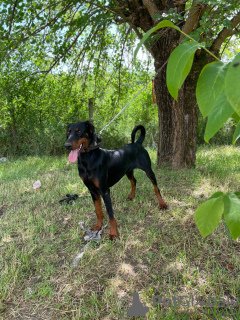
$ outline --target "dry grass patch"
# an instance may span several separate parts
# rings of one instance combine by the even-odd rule
[[[160,304],[153,307],[153,298],[157,295],[168,298],[193,295],[206,299],[211,296],[217,298],[234,298],[240,300],[239,272],[240,266],[240,244],[238,240],[231,243],[222,224],[210,235],[203,240],[194,222],[194,212],[197,206],[207,199],[214,191],[239,191],[240,148],[225,147],[201,148],[198,152],[196,169],[175,171],[156,169],[154,152],[151,152],[154,170],[164,199],[170,208],[165,212],[159,210],[152,185],[143,172],[136,170],[137,187],[135,199],[130,202],[125,200],[131,188],[128,179],[123,178],[118,184],[111,189],[113,207],[121,236],[119,241],[112,242],[108,241],[109,225],[105,230],[100,242],[90,244],[77,268],[71,269],[72,261],[84,245],[83,232],[78,223],[83,220],[88,228],[97,222],[91,197],[85,197],[78,200],[71,206],[62,206],[57,202],[68,193],[89,196],[88,192],[79,178],[76,165],[67,165],[66,157],[55,158],[51,157],[37,158],[33,157],[12,159],[0,164],[1,183],[0,188],[0,291],[0,318],[5,319],[122,319],[124,310],[131,305],[133,291],[139,292],[141,302],[150,308],[145,319],[227,319],[239,319],[240,315],[239,307],[217,308],[193,306],[188,307]],[[43,186],[37,191],[33,190],[32,185],[38,178]],[[109,222],[105,213],[104,224]]]

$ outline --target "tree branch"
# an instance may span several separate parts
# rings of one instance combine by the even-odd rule
[[[184,26],[182,30],[184,33],[189,34],[192,32],[197,23],[198,23],[200,14],[205,7],[202,5],[198,3],[195,3],[192,10],[190,9],[188,17]],[[184,39],[185,36],[182,33],[179,40],[181,40],[180,41]]]
[[[73,41],[69,46],[64,54],[60,55],[47,70],[41,70],[30,73],[23,77],[19,79],[8,88],[8,90],[15,86],[16,85],[23,80],[30,77],[30,76],[38,74],[46,74],[46,75],[50,73],[51,71],[60,60],[69,52],[76,43],[81,34],[81,32],[79,32]],[[2,96],[1,94],[0,98]]]
[[[118,25],[126,23],[126,20],[122,18],[118,18],[118,17],[114,19],[116,24]]]
[[[227,38],[233,34],[234,33],[233,29],[237,27],[240,22],[240,12],[238,12],[238,14],[232,18],[231,23],[231,29],[229,29],[226,27],[225,26],[219,34],[218,37],[214,40],[212,45],[210,49],[210,50],[214,52],[219,51],[220,48],[222,44],[225,40]]]
[[[6,58],[6,57],[11,55],[11,53],[15,51],[23,42],[23,41],[28,39],[33,36],[34,36],[39,33],[43,30],[47,28],[47,27],[51,27],[60,17],[56,15],[56,16],[43,26],[40,27],[34,31],[29,35],[25,35],[16,41],[11,44],[12,45],[12,49],[11,47],[8,52],[6,49],[6,54],[4,55],[0,61],[0,65]],[[68,4],[60,13],[62,14],[66,12],[67,10],[73,6],[73,4]]]
[[[143,5],[145,6],[151,17],[153,16],[161,13],[158,9],[156,5],[153,0],[143,0]],[[154,26],[155,25],[158,23],[158,20],[153,18],[152,18]]]
[[[119,80],[118,87],[118,97],[117,102],[116,104],[120,103],[119,102],[121,91],[121,70],[123,55],[125,47],[126,42],[129,35],[132,29],[132,26],[130,26],[126,34],[123,44],[122,49],[119,65],[119,69],[118,82]]]
[[[12,13],[9,26],[9,37],[11,32],[12,26],[12,25],[14,17],[15,11],[17,4],[18,0],[16,0],[13,7],[12,12]]]
[[[139,31],[137,27],[133,25],[133,29],[140,40],[141,40],[143,36],[141,32]]]

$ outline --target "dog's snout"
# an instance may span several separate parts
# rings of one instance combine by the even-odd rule
[[[67,141],[64,145],[67,150],[71,150],[72,148],[72,143],[68,142]]]

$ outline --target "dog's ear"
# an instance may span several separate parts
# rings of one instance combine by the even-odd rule
[[[89,122],[91,121],[85,121],[85,124],[90,133],[93,134],[95,133],[95,129],[92,123]]]

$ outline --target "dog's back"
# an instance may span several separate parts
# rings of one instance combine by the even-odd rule
[[[132,190],[127,199],[131,200],[135,197],[136,181],[133,171],[136,167],[146,172],[147,176],[152,182],[161,209],[166,209],[167,207],[161,196],[154,173],[151,168],[151,161],[147,151],[142,146],[145,136],[145,128],[141,125],[135,127],[132,132],[131,137],[132,142],[117,150],[110,150],[102,149],[95,145],[97,138],[94,127],[89,121],[70,124],[67,129],[67,140],[65,144],[66,149],[71,150],[69,160],[74,163],[78,158],[78,169],[80,177],[90,192],[94,203],[98,221],[94,229],[99,231],[102,227],[103,215],[100,196],[102,196],[108,213],[110,224],[110,233],[109,235],[111,240],[118,236],[117,225],[114,215],[110,195],[110,187],[117,183],[125,174],[131,183]],[[138,130],[141,131],[140,136],[135,143],[135,135]]]

